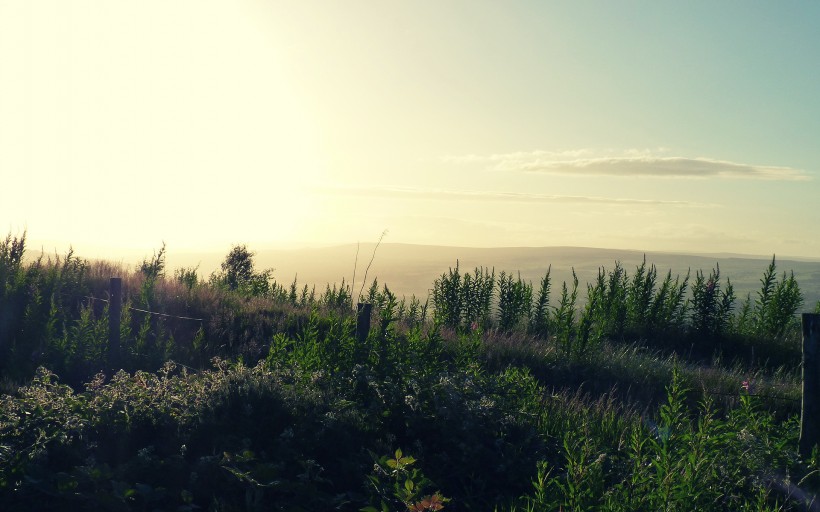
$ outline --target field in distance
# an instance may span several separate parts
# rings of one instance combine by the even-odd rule
[[[367,286],[377,277],[380,285],[385,284],[398,296],[426,298],[435,279],[459,262],[459,270],[470,272],[477,266],[494,267],[497,274],[503,270],[521,274],[522,278],[533,282],[536,287],[550,265],[553,287],[557,294],[563,281],[571,282],[571,272],[574,267],[582,290],[581,298],[585,298],[585,284],[593,282],[600,267],[611,269],[618,260],[631,276],[646,256],[647,264],[655,264],[661,279],[669,270],[684,277],[691,268],[693,281],[696,269],[708,272],[719,264],[722,278],[728,277],[733,285],[739,302],[749,293],[754,297],[771,257],[727,254],[700,255],[574,247],[533,247],[477,248],[384,243],[379,246],[367,275]],[[272,250],[249,248],[256,252],[255,261],[257,269],[273,268],[276,281],[287,286],[296,276],[299,287],[316,285],[317,292],[323,292],[326,284],[340,283],[343,278],[349,285],[353,279],[356,262],[354,299],[363,283],[364,274],[373,254],[375,244],[351,244],[320,248]],[[805,298],[803,310],[810,311],[820,298],[820,260],[777,258],[778,275],[793,271]],[[200,264],[200,270],[204,277],[217,268],[229,249],[223,254],[211,253],[168,255],[171,269],[178,263],[188,265]]]

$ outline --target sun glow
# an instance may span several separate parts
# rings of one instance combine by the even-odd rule
[[[693,5],[682,11],[661,6],[646,10],[549,2],[508,6],[457,1],[403,3],[152,0],[99,3],[13,0],[0,3],[0,223],[13,233],[27,228],[32,245],[106,246],[111,251],[151,248],[166,240],[170,250],[225,249],[230,243],[316,245],[371,240],[387,228],[392,242],[486,246],[582,245],[651,250],[719,251],[812,256],[820,254],[820,209],[799,206],[816,203],[820,154],[810,135],[817,132],[816,72],[802,58],[820,51],[810,12],[798,17],[782,13],[791,38],[771,31],[769,7],[743,14],[748,31],[737,33],[736,10]]]

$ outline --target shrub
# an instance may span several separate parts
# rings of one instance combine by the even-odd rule
[[[776,276],[776,264],[774,256],[761,279],[761,288],[758,292],[752,315],[753,321],[753,333],[759,336],[775,339],[782,338],[788,329],[795,327],[795,315],[797,311],[803,304],[803,298],[793,272],[788,275],[784,272],[780,281]]]
[[[731,282],[727,279],[725,289],[721,290],[719,265],[709,273],[708,279],[702,271],[696,271],[696,278],[692,288],[691,328],[694,334],[703,340],[713,340],[725,333],[730,323],[735,297]]]
[[[272,277],[272,268],[257,272],[254,267],[253,257],[254,253],[249,250],[246,245],[234,245],[221,265],[221,272],[211,274],[211,282],[217,285],[223,286],[232,291],[236,291],[245,296],[256,297],[274,294],[278,291]]]
[[[533,311],[530,318],[529,331],[534,334],[542,338],[547,338],[550,330],[550,318],[549,311],[551,283],[551,265],[541,280]]]
[[[561,295],[553,315],[553,330],[559,345],[568,353],[574,353],[578,347],[576,344],[576,325],[575,321],[576,313],[576,306],[578,294],[578,279],[573,268],[572,274],[573,276],[573,282],[571,290],[567,286],[566,282],[562,283]]]
[[[461,275],[459,271],[459,263],[457,260],[455,268],[450,268],[447,273],[442,274],[439,278],[434,281],[432,292],[432,299],[434,307],[434,320],[445,326],[455,329],[459,329],[462,324],[464,294],[462,292]]]
[[[520,327],[530,315],[532,303],[532,285],[522,280],[520,275],[514,280],[512,274],[506,274],[503,270],[498,279],[498,326],[501,331],[509,331]]]

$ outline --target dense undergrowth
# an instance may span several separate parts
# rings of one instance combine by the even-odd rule
[[[323,291],[274,282],[270,271],[254,269],[251,251],[234,246],[219,271],[203,281],[192,268],[166,275],[164,247],[131,272],[109,263],[89,263],[72,255],[24,261],[25,238],[7,238],[0,246],[0,370],[6,392],[0,405],[0,502],[4,509],[55,510],[622,510],[803,510],[820,484],[817,458],[798,456],[799,330],[794,316],[803,299],[793,275],[777,275],[774,259],[763,274],[760,293],[736,303],[731,284],[716,268],[707,274],[659,279],[654,265],[639,266],[631,276],[617,264],[588,286],[584,301],[577,282],[563,284],[553,299],[549,272],[536,288],[509,273],[483,269],[461,274],[457,265],[434,282],[430,305],[417,299],[400,300],[375,280],[360,300],[374,304],[372,329],[365,340],[357,340],[351,285],[328,287]],[[110,368],[108,353],[107,285],[111,275],[123,276],[122,370]]]

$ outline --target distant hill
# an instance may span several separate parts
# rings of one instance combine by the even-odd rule
[[[537,286],[547,269],[552,267],[553,298],[559,292],[562,281],[570,282],[573,267],[579,279],[581,290],[580,298],[585,299],[585,284],[593,282],[600,267],[611,269],[618,260],[631,276],[645,256],[647,263],[656,265],[660,279],[671,269],[673,275],[685,276],[689,269],[693,279],[697,269],[707,273],[719,264],[722,278],[730,278],[739,301],[750,292],[754,298],[771,257],[736,254],[691,254],[576,247],[520,247],[482,248],[383,243],[377,249],[367,276],[367,287],[375,277],[399,296],[426,298],[434,280],[458,262],[462,272],[481,266],[517,273]],[[366,269],[373,255],[375,244],[367,243],[314,248],[292,249],[260,249],[250,246],[255,253],[256,269],[273,268],[275,280],[288,286],[296,276],[299,286],[316,285],[317,292],[323,292],[327,284],[339,283],[344,279],[349,285],[354,277],[354,262],[356,266],[354,297],[358,296]],[[820,261],[806,258],[783,259],[777,258],[778,277],[793,270],[805,298],[804,311],[812,310],[820,298]],[[176,268],[198,266],[201,278],[206,278],[217,269],[230,248],[224,252],[182,253],[169,252],[167,258],[169,274]],[[151,256],[152,251],[148,250],[143,254],[121,262],[134,268],[142,259]],[[29,257],[37,257],[38,251]]]
[[[660,277],[670,270],[674,275],[684,276],[690,268],[694,279],[695,270],[709,271],[719,264],[722,277],[730,277],[739,299],[758,290],[759,281],[771,258],[737,255],[697,255],[574,247],[534,247],[478,248],[415,245],[383,242],[378,248],[367,276],[368,286],[375,277],[398,295],[426,297],[435,279],[458,262],[462,271],[471,271],[477,266],[494,267],[496,271],[520,272],[522,277],[537,284],[548,268],[552,266],[553,290],[558,293],[562,281],[570,281],[572,268],[576,270],[585,297],[585,284],[594,280],[600,266],[610,270],[618,260],[631,275],[644,258],[657,266]],[[298,285],[317,284],[317,291],[323,291],[326,283],[351,282],[357,257],[357,244],[330,247],[292,250],[258,250],[255,259],[258,268],[275,268],[274,275],[279,282],[289,284],[298,273]],[[777,265],[779,276],[785,271],[794,271],[806,299],[804,310],[812,309],[820,298],[820,261],[778,260]],[[358,248],[358,259],[354,297],[362,285],[366,267],[373,256],[374,244],[362,244]],[[211,262],[201,257],[202,268],[216,268],[224,255],[214,255]]]

